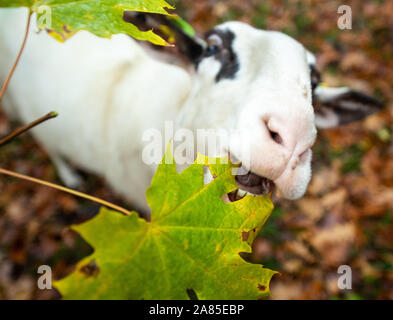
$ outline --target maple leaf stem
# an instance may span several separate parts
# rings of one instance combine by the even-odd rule
[[[126,209],[106,201],[99,198],[94,197],[59,185],[21,174],[16,173],[2,168],[0,168],[0,174],[2,174],[14,177],[32,182],[52,188],[58,190],[71,194],[75,196],[89,200],[95,202],[112,209],[122,213],[126,215],[130,215],[132,213]]]
[[[20,135],[34,127],[50,119],[54,118],[58,116],[57,112],[52,111],[44,116],[43,116],[36,120],[26,125],[22,126],[9,134],[0,140],[0,147],[10,142],[15,138]]]
[[[25,32],[24,38],[21,46],[16,59],[10,71],[2,88],[0,92],[0,101],[1,101],[6,91],[10,81],[19,61],[25,46],[27,39],[30,27],[32,13],[31,9],[28,14],[28,17]]]

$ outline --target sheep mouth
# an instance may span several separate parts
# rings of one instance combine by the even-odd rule
[[[251,172],[247,172],[249,173],[241,175],[236,175],[235,179],[236,183],[239,187],[239,188],[232,192],[228,194],[228,197],[231,202],[242,199],[245,196],[249,194],[256,196],[265,196],[272,192],[275,185],[273,181],[269,179],[255,174]]]

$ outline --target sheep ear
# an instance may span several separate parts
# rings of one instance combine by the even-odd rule
[[[164,15],[151,13],[145,13],[129,11],[124,11],[123,20],[131,23],[137,26],[142,31],[147,31],[152,30],[169,42],[174,41],[177,48],[180,53],[192,62],[197,62],[204,52],[205,44],[202,40],[188,34],[175,22],[176,20]]]
[[[368,95],[358,91],[352,90],[346,87],[338,88],[331,88],[319,85],[314,89],[314,100],[315,120],[317,128],[330,128],[361,120],[368,116],[381,110],[384,106],[380,101]]]

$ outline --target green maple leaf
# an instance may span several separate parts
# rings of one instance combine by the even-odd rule
[[[269,295],[269,282],[275,272],[256,264],[247,263],[239,256],[239,252],[251,252],[250,243],[269,216],[273,207],[269,197],[259,197],[247,196],[241,200],[231,203],[225,203],[221,197],[237,188],[232,172],[233,164],[223,164],[223,159],[219,159],[218,164],[208,166],[215,178],[209,185],[204,185],[203,164],[211,163],[212,159],[199,156],[195,164],[191,165],[180,174],[176,171],[175,164],[164,164],[173,157],[168,150],[162,163],[158,168],[151,185],[147,192],[147,198],[152,210],[151,221],[147,222],[139,217],[135,212],[128,216],[103,208],[97,216],[86,223],[73,227],[95,250],[93,254],[80,261],[72,274],[55,284],[65,299],[188,299],[187,290],[192,289],[199,299],[256,299]]]
[[[124,33],[129,35],[138,40],[146,40],[159,45],[165,45],[166,43],[163,39],[151,31],[143,32],[132,24],[126,22],[122,19],[124,11],[148,12],[168,15],[167,11],[163,8],[174,9],[164,0],[63,0],[0,0],[0,7],[27,7],[33,12],[37,12],[37,24],[39,29],[47,29],[54,38],[63,42],[79,30],[87,30],[100,37],[109,38],[114,34]],[[51,25],[49,29],[46,25],[47,21],[44,16],[47,12],[47,8],[49,8],[51,17]]]

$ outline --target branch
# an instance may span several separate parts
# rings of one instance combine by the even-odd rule
[[[30,123],[19,128],[8,135],[2,139],[0,139],[0,147],[8,143],[15,138],[20,135],[34,127],[50,119],[54,118],[58,116],[57,112],[52,111],[46,115]]]
[[[31,18],[32,13],[29,11],[27,23],[25,33],[24,39],[16,59],[11,69],[3,86],[0,92],[0,101],[1,101],[5,93],[11,78],[14,72],[19,61],[25,46],[29,31]]]
[[[74,195],[78,197],[86,199],[100,204],[117,211],[122,213],[126,215],[130,215],[132,213],[126,209],[106,201],[77,191],[61,186],[28,176],[20,174],[0,168],[0,174],[2,174],[14,177],[32,182],[52,188],[58,190]]]

